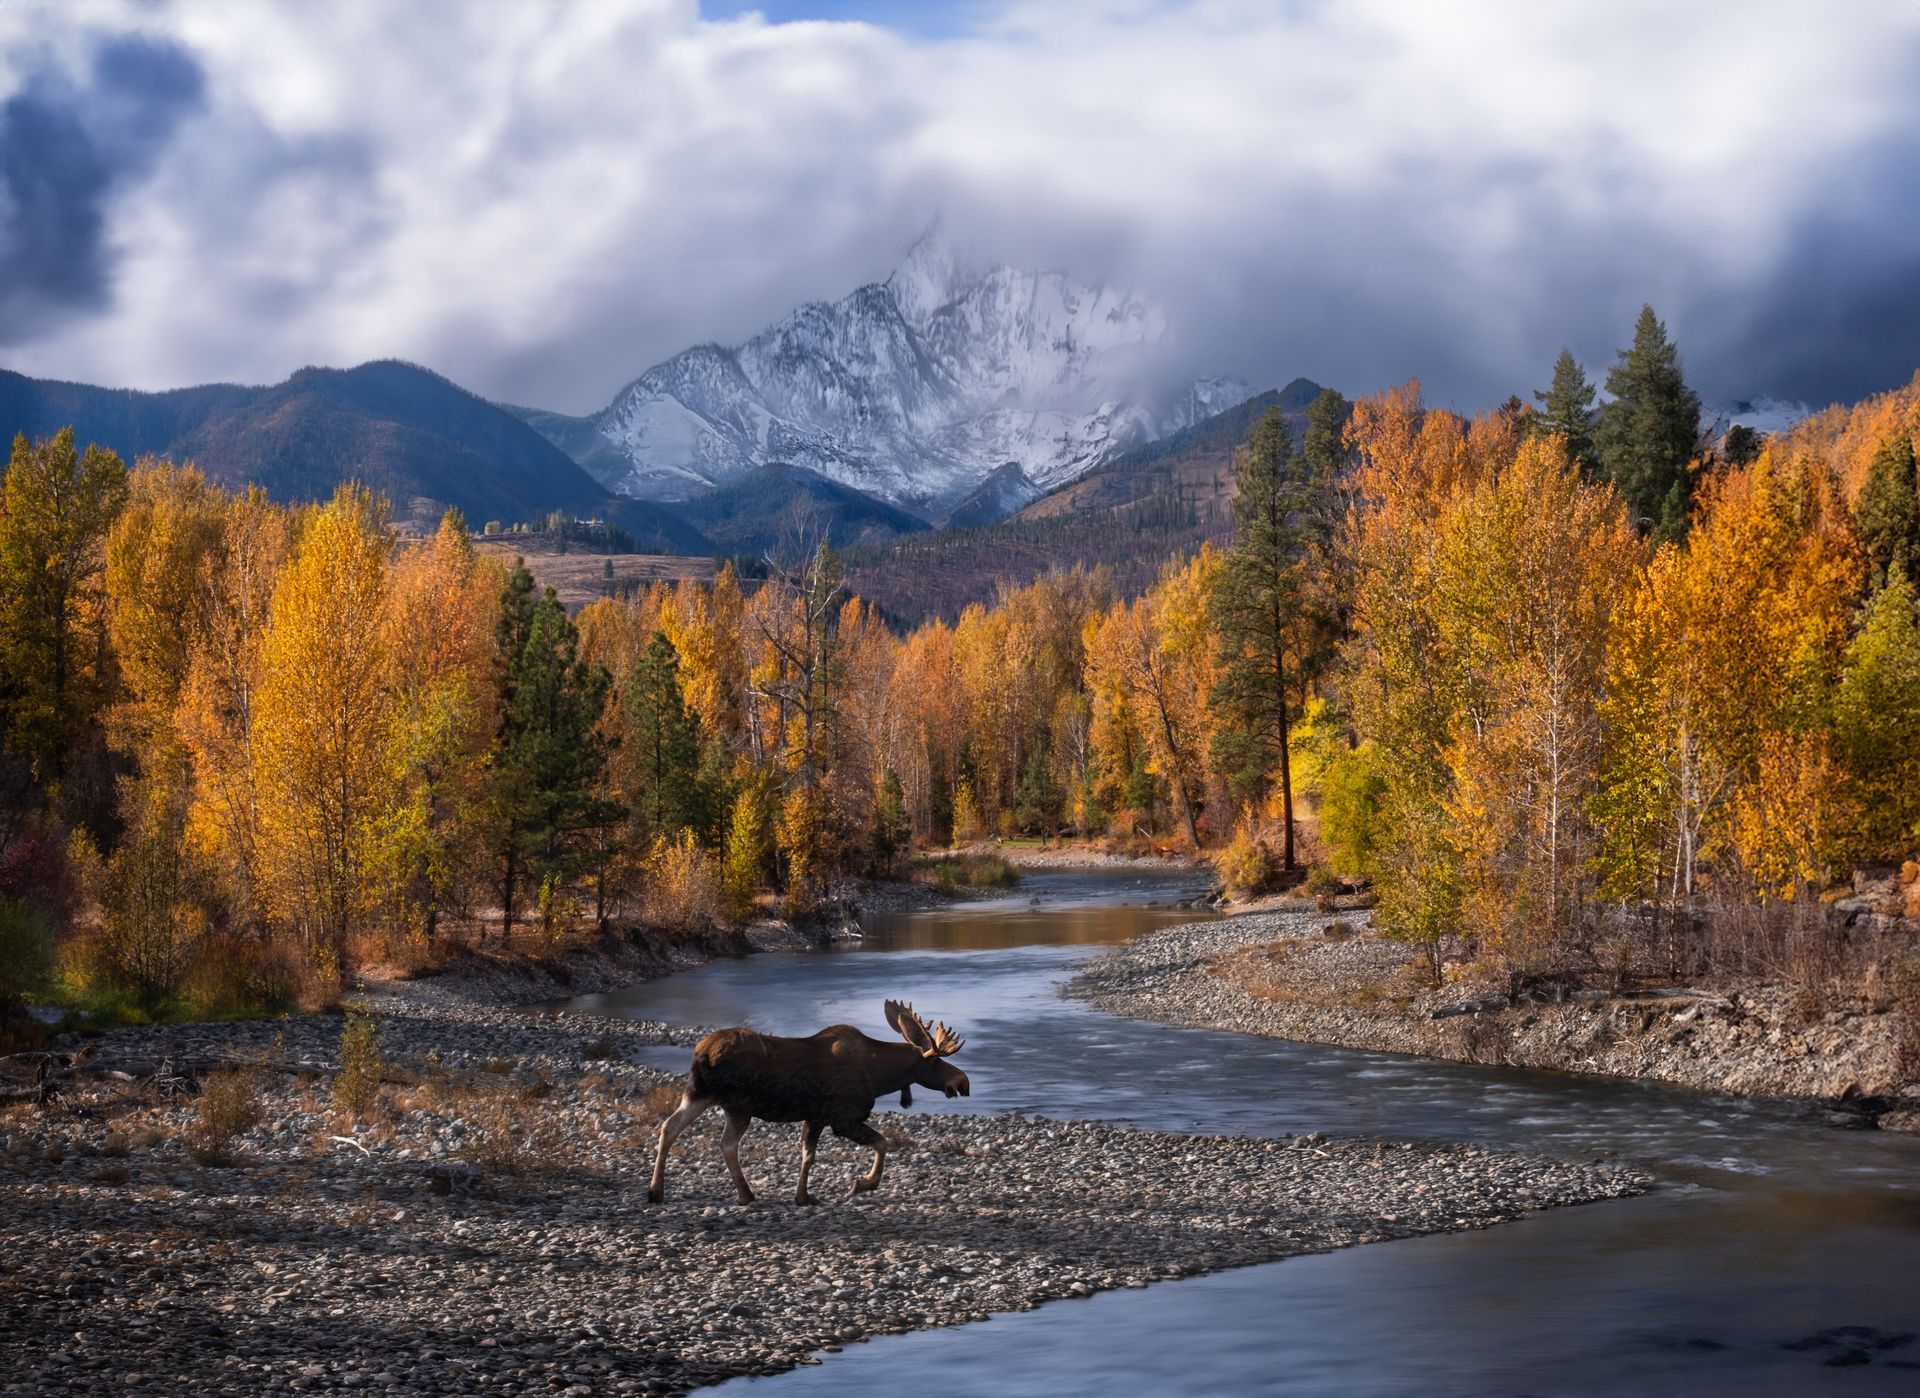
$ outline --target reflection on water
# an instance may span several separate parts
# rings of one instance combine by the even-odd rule
[[[937,1108],[1093,1116],[1171,1129],[1264,1134],[1322,1129],[1514,1145],[1574,1158],[1616,1153],[1651,1165],[1663,1188],[1643,1199],[1556,1212],[1488,1232],[1387,1244],[1059,1304],[977,1325],[873,1341],[802,1372],[752,1383],[772,1391],[861,1392],[906,1385],[936,1394],[1389,1393],[1920,1393],[1920,1140],[1827,1130],[1806,1109],[1702,1095],[1656,1085],[1459,1065],[1154,1025],[1108,1016],[1057,996],[1057,986],[1098,944],[1197,915],[1165,906],[1187,891],[1164,881],[1032,880],[1012,898],[878,921],[849,954],[750,957],[574,1005],[642,1017],[803,1033],[843,1020],[881,1034],[880,1001],[902,997],[961,1029],[974,1095]],[[664,1051],[662,1066],[684,1067],[686,1049]]]

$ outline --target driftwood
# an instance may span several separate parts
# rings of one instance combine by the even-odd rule
[[[1431,1012],[1430,1018],[1435,1020],[1469,1014],[1476,1014],[1509,1008],[1513,1002],[1509,997],[1503,995],[1461,1002],[1438,1008]]]
[[[334,1071],[318,1064],[231,1056],[203,1056],[177,1059],[95,1058],[85,1049],[75,1054],[40,1053],[14,1054],[0,1060],[9,1070],[16,1065],[32,1067],[31,1081],[0,1090],[0,1104],[28,1101],[42,1105],[62,1095],[63,1085],[80,1080],[100,1080],[128,1084],[167,1095],[198,1093],[205,1075],[220,1070],[250,1071],[312,1077],[329,1076]],[[381,1081],[410,1086],[418,1079],[389,1069],[381,1074]]]

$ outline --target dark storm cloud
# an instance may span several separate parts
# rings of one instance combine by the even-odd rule
[[[1358,393],[1418,375],[1432,401],[1470,410],[1542,386],[1563,344],[1600,380],[1646,301],[1668,321],[1693,380],[1708,397],[1849,397],[1908,377],[1920,354],[1920,12],[1904,0],[1548,4],[1507,0],[1452,7],[1355,0],[1278,7],[1260,0],[993,0],[959,33],[896,25],[708,23],[693,0],[479,7],[454,0],[239,7],[219,0],[123,0],[121,31],[180,40],[66,41],[67,66],[11,75],[0,117],[0,337],[24,371],[155,387],[215,378],[273,379],[302,364],[410,357],[492,397],[589,412],[650,365],[698,341],[736,342],[799,305],[883,277],[938,210],[975,255],[1143,289],[1166,310],[1165,380],[1221,371],[1271,385],[1301,373]],[[59,30],[60,5],[0,2],[0,57]],[[183,114],[198,110],[191,142],[172,139]]]
[[[1920,113],[1918,109],[1904,131],[1864,151],[1806,191],[1805,210],[1795,217],[1781,252],[1746,296],[1723,293],[1697,311],[1702,321],[1700,371],[1723,394],[1763,391],[1820,405],[1903,384],[1920,368]]]
[[[198,65],[176,44],[119,35],[99,42],[83,76],[76,78],[50,65],[35,73],[0,108],[0,342],[18,342],[43,333],[51,321],[105,306],[110,290],[113,264],[105,235],[108,204],[118,188],[146,174],[182,117],[202,103],[205,85]]]

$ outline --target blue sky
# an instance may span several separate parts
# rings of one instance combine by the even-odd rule
[[[938,36],[966,32],[989,8],[966,0],[848,0],[771,0],[767,3],[735,3],[731,0],[703,0],[700,9],[703,16],[714,19],[733,19],[755,10],[774,23],[809,20],[856,21],[872,24],[911,34]]]
[[[0,5],[0,364],[38,375],[148,388],[211,380],[275,381],[301,365],[405,356],[491,396],[584,413],[689,343],[739,341],[798,305],[880,279],[936,219],[976,259],[1059,268],[1152,297],[1169,327],[1153,370],[1172,381],[1212,371],[1273,385],[1302,374],[1356,393],[1419,376],[1433,399],[1470,409],[1539,387],[1563,344],[1600,376],[1646,301],[1656,305],[1708,397],[1845,398],[1907,380],[1920,352],[1920,8],[1908,0],[1540,3],[1407,4],[1397,0],[973,0],[960,4],[556,0],[534,5],[332,0],[326,5],[239,5],[230,0],[8,0]]]

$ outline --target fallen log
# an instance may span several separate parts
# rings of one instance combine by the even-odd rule
[[[1430,1014],[1431,1019],[1439,1019],[1469,1014],[1476,1014],[1509,1008],[1512,1003],[1509,997],[1502,995],[1461,1002],[1435,1009]]]

